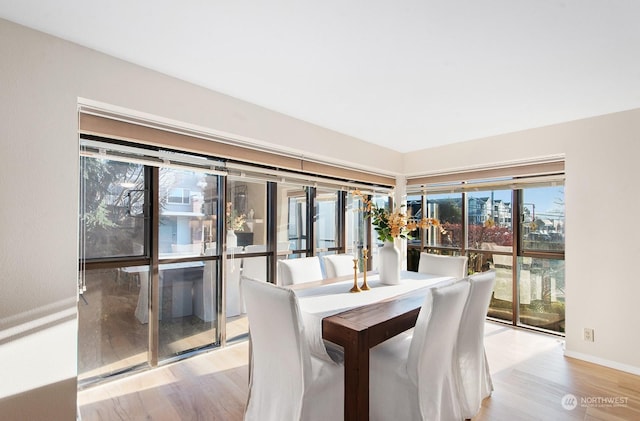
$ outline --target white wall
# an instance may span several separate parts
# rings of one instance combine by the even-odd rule
[[[640,284],[634,263],[640,258],[640,224],[636,223],[636,212],[640,205],[637,185],[640,151],[640,109],[609,115],[421,151],[405,156],[405,172],[415,173],[474,167],[507,161],[517,161],[558,154],[566,154],[566,178],[565,194],[566,216],[566,354],[572,356],[635,373],[640,375],[640,337],[636,333],[640,320],[637,304],[640,296]],[[583,328],[595,328],[595,343],[583,341]]]
[[[78,96],[275,144],[391,172],[402,171],[402,155],[171,78],[22,27],[0,19],[0,190],[3,199],[0,208],[0,386],[0,413],[20,419],[72,419],[75,413],[76,345],[76,306],[78,153],[76,108]],[[639,206],[633,183],[637,178],[635,161],[640,148],[640,110],[486,139],[410,154],[403,158],[407,173],[482,165],[559,153],[566,153],[567,270],[567,353],[635,372],[640,371],[640,339],[634,332],[640,321],[634,307],[640,292],[633,265],[639,254],[634,212]],[[594,327],[596,342],[588,343],[582,341],[582,327]],[[624,227],[614,222],[625,217]],[[55,404],[40,397],[55,397]]]

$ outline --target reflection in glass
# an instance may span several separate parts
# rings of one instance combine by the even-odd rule
[[[217,289],[215,281],[217,261],[196,261],[179,263],[163,264],[159,265],[159,347],[158,352],[159,358],[166,358],[178,355],[190,350],[199,348],[216,342],[215,330],[217,315],[216,299]]]
[[[518,257],[518,274],[520,309],[519,319],[520,323],[557,332],[565,332],[565,300],[564,261],[560,260],[525,257]]]
[[[289,241],[291,250],[306,250],[307,246],[307,228],[306,224],[307,206],[306,189],[302,187],[295,187],[291,188],[283,187],[282,190],[286,192],[286,207],[283,214],[287,216],[287,241]],[[283,208],[280,206],[279,211]]]
[[[80,381],[116,373],[147,362],[148,358],[148,324],[138,319],[140,307],[147,304],[140,294],[143,285],[148,285],[148,266],[139,266],[114,269],[85,270],[83,274],[87,289],[81,294],[78,306],[78,321],[79,325],[78,346],[78,377]]]
[[[444,193],[442,194],[429,194],[427,197],[427,217],[437,219],[440,223],[443,230],[441,230],[437,227],[430,227],[426,243],[427,246],[442,247],[459,248],[463,246],[462,229],[462,193]],[[417,216],[422,217],[422,212]]]
[[[240,282],[241,276],[252,277],[255,279],[262,279],[266,280],[266,257],[255,257],[250,260],[242,256],[242,248],[238,247],[234,250],[229,250],[225,264],[225,274],[226,320],[226,338],[228,342],[240,338],[245,337],[248,333],[248,322],[246,316],[246,311],[240,290]],[[258,247],[265,247],[261,245],[252,245],[245,248]],[[262,262],[263,266],[259,267]]]
[[[513,270],[511,265],[508,265],[499,265],[495,267],[496,275],[495,285],[488,312],[488,316],[491,317],[507,321],[513,321]]]
[[[378,236],[372,224],[369,224],[371,240],[372,244],[368,246],[369,250],[369,259],[371,270],[378,270],[379,259],[378,258],[378,249],[383,246],[383,242],[378,239]],[[372,203],[373,203],[379,208],[383,208],[391,212],[391,199],[388,195],[374,194],[371,198]]]
[[[158,251],[161,258],[190,257],[204,255],[208,248],[216,250],[216,242],[217,176],[196,172],[166,168],[161,168],[159,174],[160,204],[159,247]]]
[[[266,245],[266,181],[258,181],[236,176],[229,176],[227,180],[227,245],[231,247],[237,246],[242,247],[250,245]]]
[[[315,217],[316,229],[316,234],[315,239],[318,256],[327,251],[327,249],[338,247],[338,216],[337,212],[338,208],[338,193],[335,189],[321,188],[317,188],[316,193],[316,213]]]
[[[363,209],[364,206],[361,197],[353,194],[347,194],[347,211],[345,220],[346,228],[346,240],[345,249],[348,254],[360,256],[360,247],[363,246],[370,248],[366,243],[365,226],[365,221]]]
[[[146,204],[144,167],[140,165],[87,157],[81,157],[80,227],[84,230],[80,238],[81,259],[132,256],[144,256],[144,251],[146,222],[145,215]]]

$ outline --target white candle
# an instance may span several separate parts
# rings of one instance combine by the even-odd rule
[[[367,248],[367,240],[366,223],[364,224],[363,233],[363,249]]]

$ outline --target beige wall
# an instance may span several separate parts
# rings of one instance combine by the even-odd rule
[[[634,183],[640,140],[640,110],[449,146],[404,156],[171,78],[22,27],[0,19],[0,189],[3,199],[0,208],[0,355],[0,413],[23,414],[29,419],[73,419],[76,397],[68,385],[76,380],[76,319],[78,154],[76,108],[79,97],[98,101],[244,137],[341,161],[352,161],[356,167],[378,168],[388,173],[401,172],[404,164],[407,173],[475,166],[566,153],[567,267],[567,352],[572,355],[640,373],[640,340],[634,332],[640,321],[635,305],[640,289],[631,265],[639,255],[638,228],[631,221],[621,226],[612,221],[622,218],[632,221],[639,204]],[[44,389],[56,395],[58,405],[23,405],[36,401]],[[596,342],[588,343],[582,341],[582,327],[594,327]]]

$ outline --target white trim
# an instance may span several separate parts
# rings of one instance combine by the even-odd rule
[[[565,350],[564,354],[565,356],[581,360],[595,364],[614,369],[626,372],[632,374],[636,375],[640,375],[640,367],[638,367],[620,363],[606,359],[601,358],[586,354],[570,351]]]
[[[123,107],[85,98],[77,97],[78,112],[135,124],[166,131],[219,142],[242,147],[259,151],[274,153],[284,156],[342,168],[356,170],[377,175],[382,175],[392,177],[399,176],[397,172],[383,170],[342,160],[309,153],[303,150],[278,145],[257,139],[212,129],[197,125],[130,109]]]
[[[516,179],[499,180],[464,184],[460,183],[456,183],[437,185],[429,185],[419,184],[407,186],[406,191],[411,194],[422,193],[457,193],[465,191],[470,192],[491,189],[507,189],[511,190],[520,188],[542,186],[547,185],[552,186],[565,184],[565,175],[555,175],[553,176],[544,176]]]
[[[343,180],[336,180],[326,177],[320,177],[299,173],[290,172],[283,170],[274,170],[266,168],[259,168],[248,165],[231,162],[227,162],[224,167],[228,169],[240,171],[240,174],[233,174],[234,176],[242,178],[246,176],[245,172],[249,173],[248,177],[254,179],[263,179],[267,181],[275,181],[285,184],[320,186],[329,186],[339,188],[347,191],[355,189],[364,189],[384,194],[388,194],[394,190],[393,188],[380,187],[376,187],[369,184]],[[266,177],[261,177],[261,175],[270,175],[278,179],[269,179]]]
[[[80,138],[80,156],[90,157],[137,164],[167,168],[171,168],[220,175],[227,175],[227,173],[216,168],[224,167],[224,162],[220,161],[197,157],[193,155],[168,153],[165,151],[156,151],[90,140]],[[94,152],[82,149],[84,147],[89,147],[98,150]],[[114,155],[109,152],[118,152],[126,155]],[[157,161],[150,159],[155,158]]]
[[[540,164],[562,161],[565,161],[565,153],[560,154],[556,154],[524,159],[507,161],[503,161],[492,163],[475,165],[463,167],[458,167],[422,172],[408,173],[403,175],[407,178],[414,178],[441,175],[458,174],[462,174],[470,172],[486,170],[491,170],[529,165]]]

